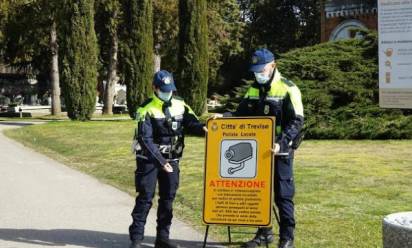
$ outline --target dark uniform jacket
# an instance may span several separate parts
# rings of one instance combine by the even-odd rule
[[[256,82],[249,88],[246,94],[235,112],[230,114],[225,114],[225,116],[276,116],[276,125],[277,143],[279,143],[281,153],[287,153],[292,148],[293,142],[298,138],[303,127],[304,121],[303,106],[301,97],[301,93],[297,86],[292,82],[281,76],[277,69],[268,84],[261,85]]]
[[[178,159],[182,156],[184,145],[184,131],[185,127],[189,132],[196,134],[204,134],[203,127],[204,125],[200,123],[197,117],[190,107],[181,99],[174,97],[168,102],[164,102],[155,95],[149,99],[137,109],[137,125],[135,137],[138,143],[136,150],[137,157],[150,160],[162,166],[166,163],[168,159]]]

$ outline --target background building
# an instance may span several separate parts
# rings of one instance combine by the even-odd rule
[[[356,33],[350,30],[356,28],[365,28],[377,30],[377,0],[325,0],[322,5],[321,16],[321,42],[351,38],[356,37]]]
[[[14,104],[19,105],[21,104],[34,105],[40,104],[38,97],[38,85],[37,81],[29,76],[30,75],[29,71],[25,70],[19,70],[6,65],[0,64],[0,106],[2,106],[2,109],[10,104]]]

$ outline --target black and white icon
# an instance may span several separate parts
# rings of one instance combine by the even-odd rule
[[[221,177],[226,178],[254,178],[256,175],[256,164],[257,144],[255,140],[223,140],[221,144],[220,172]]]

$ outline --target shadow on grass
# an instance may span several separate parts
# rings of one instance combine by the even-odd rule
[[[128,248],[130,243],[128,234],[113,233],[85,230],[63,229],[42,230],[36,229],[0,229],[0,241],[8,241],[26,244],[37,245],[40,247],[61,247],[69,245],[92,248]],[[196,241],[174,240],[181,247],[190,248],[203,247],[203,242]],[[155,237],[151,237],[149,236],[143,240],[144,247],[154,247]],[[222,244],[211,242],[206,247],[213,248],[225,247]]]
[[[23,122],[25,121],[20,122],[16,121],[17,122],[5,121],[1,121],[0,119],[0,125],[13,126],[18,126],[20,127],[33,125],[33,123],[27,122]]]

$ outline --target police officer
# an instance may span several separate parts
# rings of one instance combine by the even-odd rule
[[[137,168],[135,174],[136,191],[139,193],[136,199],[136,203],[132,213],[133,221],[129,228],[131,243],[130,248],[136,248],[143,247],[141,243],[144,237],[144,229],[148,213],[152,205],[156,184],[158,181],[159,187],[158,186],[159,197],[157,215],[157,234],[155,244],[156,248],[169,248],[178,247],[169,238],[169,232],[173,215],[172,207],[173,203],[179,183],[179,161],[182,156],[184,145],[184,127],[196,134],[203,134],[207,129],[201,124],[196,116],[189,106],[182,100],[172,95],[176,89],[172,75],[166,71],[159,71],[154,76],[153,85],[154,95],[139,107],[137,111],[137,125],[135,137],[135,145]]]
[[[255,81],[248,90],[245,96],[234,113],[225,113],[224,116],[272,116],[276,117],[276,124],[277,142],[274,147],[275,159],[276,164],[274,181],[275,187],[275,202],[279,210],[280,222],[279,248],[290,248],[294,247],[293,243],[294,237],[295,220],[294,215],[294,204],[293,200],[295,189],[293,175],[293,164],[294,152],[301,140],[301,132],[304,120],[303,109],[300,90],[294,83],[281,76],[277,68],[274,55],[268,49],[259,49],[252,55],[252,63],[250,70],[255,74]],[[255,247],[272,243],[274,239],[273,235],[272,228],[259,228],[254,238],[250,241],[245,243],[242,247]]]

